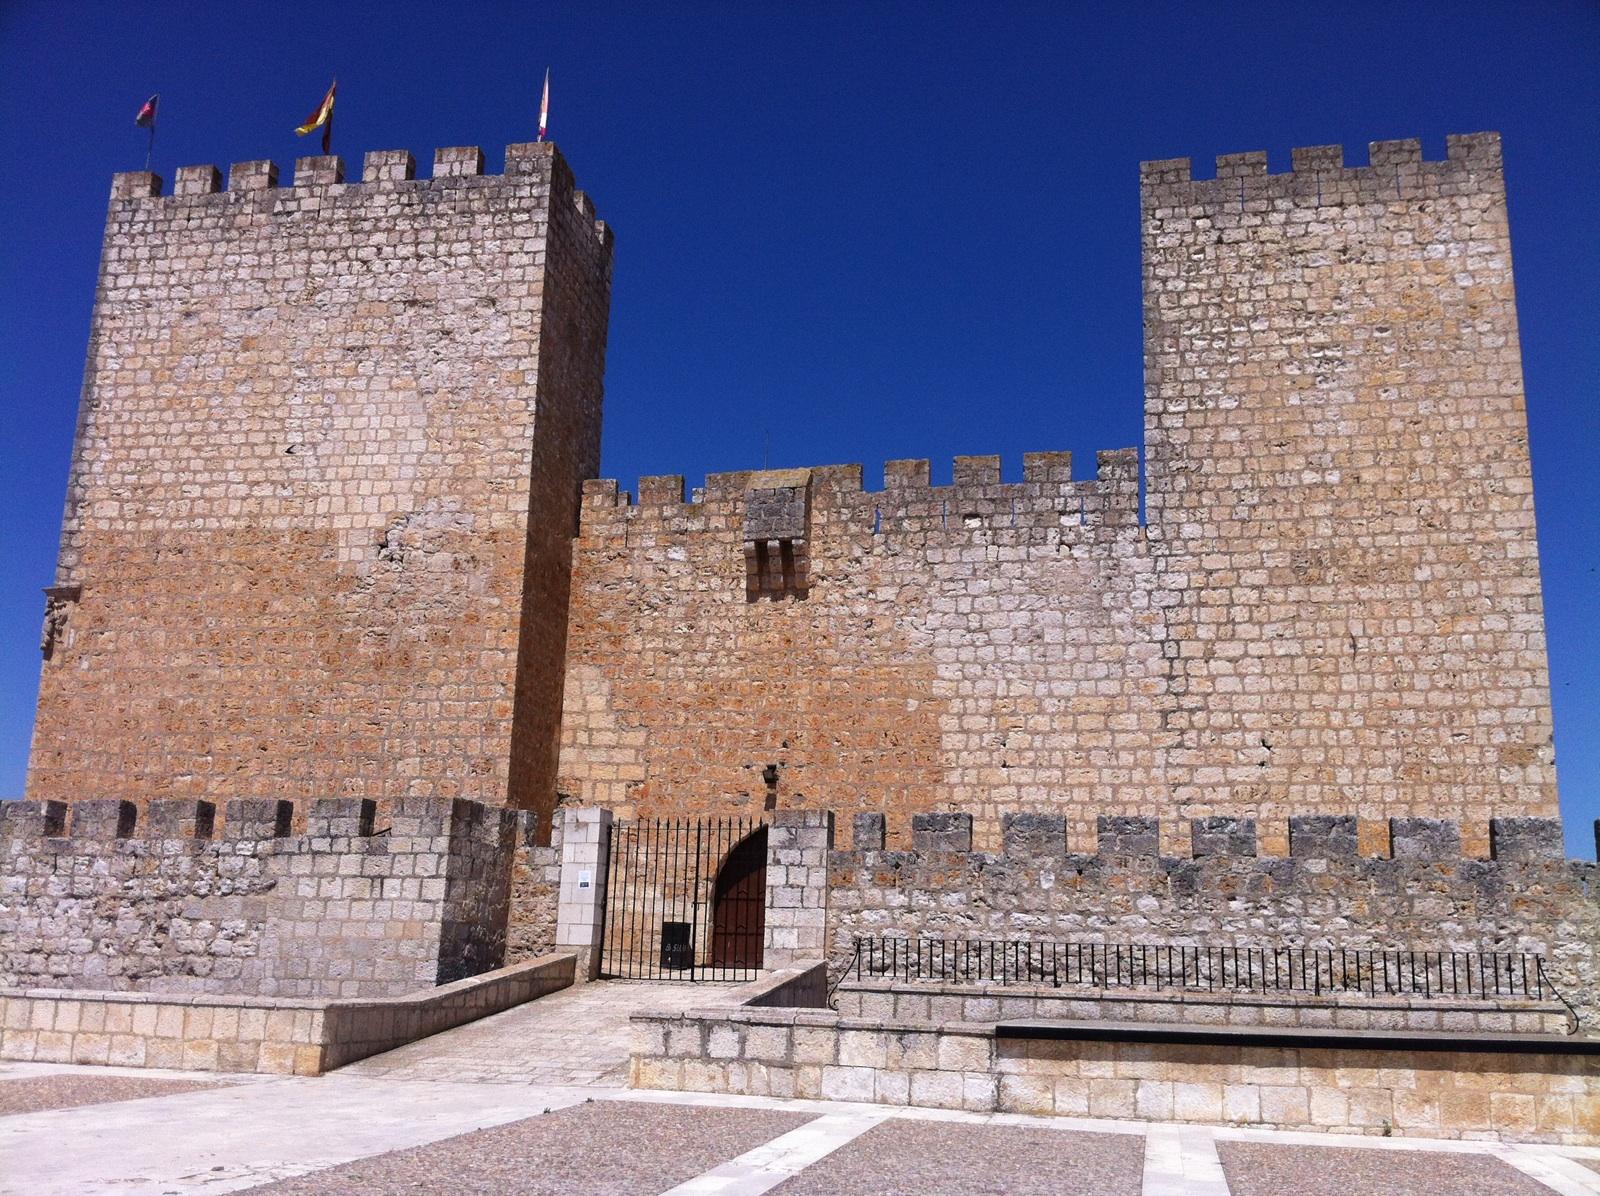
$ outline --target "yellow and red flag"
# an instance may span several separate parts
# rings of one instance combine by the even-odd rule
[[[548,120],[549,98],[549,69],[548,66],[544,80],[539,117],[538,139],[541,143],[546,135]]]
[[[303,136],[320,127],[323,131],[321,146],[324,155],[330,153],[332,120],[337,82],[335,79],[320,104],[301,126],[296,127],[296,133]]]

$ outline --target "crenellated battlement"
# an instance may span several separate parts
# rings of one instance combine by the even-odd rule
[[[560,174],[579,216],[593,223],[596,239],[609,249],[614,237],[608,225],[597,217],[591,199],[572,184],[571,172],[553,142],[511,144],[506,149],[501,174],[485,174],[485,156],[479,146],[446,147],[435,150],[429,179],[418,178],[415,157],[406,150],[382,150],[365,153],[360,179],[347,179],[344,159],[336,155],[297,158],[290,186],[280,186],[279,164],[265,159],[234,163],[225,173],[211,164],[178,167],[170,193],[164,193],[164,180],[152,171],[126,172],[114,175],[111,193],[113,204],[130,202],[141,207],[154,202],[171,209],[216,203],[269,201],[293,206],[299,201],[325,197],[358,203],[365,194],[432,193],[460,189],[548,183],[553,174]]]
[[[1471,177],[1502,171],[1501,142],[1498,133],[1449,135],[1444,160],[1425,160],[1420,142],[1414,139],[1370,142],[1367,165],[1346,165],[1344,147],[1337,145],[1297,147],[1291,151],[1291,171],[1271,173],[1265,150],[1217,155],[1214,177],[1196,177],[1189,157],[1142,162],[1139,170],[1146,207],[1180,204],[1247,203],[1253,199],[1286,196],[1336,203],[1359,197],[1418,198],[1454,193],[1452,189]]]
[[[1097,851],[1091,856],[1068,851],[1069,820],[1064,814],[1010,813],[1002,817],[1002,857],[1033,860],[1154,859],[1258,858],[1258,820],[1239,816],[1210,816],[1179,820],[1177,841],[1189,843],[1187,856],[1161,856],[1162,830],[1166,820],[1148,816],[1100,816],[1097,820]],[[1426,864],[1454,862],[1472,858],[1464,854],[1460,826],[1452,820],[1421,818],[1390,818],[1384,825],[1384,842],[1375,850],[1371,837],[1359,834],[1359,819],[1353,815],[1307,815],[1288,818],[1289,858],[1307,860],[1392,859]],[[1506,863],[1549,863],[1566,859],[1561,819],[1516,817],[1491,819],[1491,860]],[[973,816],[967,813],[937,812],[910,816],[912,853],[973,853]],[[853,852],[883,852],[887,841],[888,817],[880,813],[860,813],[853,818]],[[1600,845],[1600,822],[1596,822],[1596,836]]]
[[[506,849],[523,837],[532,814],[470,800],[406,797],[383,803],[361,798],[318,799],[300,804],[290,800],[245,798],[228,801],[219,820],[216,803],[195,799],[152,799],[142,814],[134,803],[118,799],[85,799],[70,803],[52,800],[0,802],[0,850],[45,846],[62,853],[103,848],[122,842],[151,844],[185,840],[197,845],[276,844],[280,852],[346,852],[357,846],[355,840],[376,840],[395,850],[414,850],[419,841],[444,837]]]
[[[965,456],[954,458],[952,483],[933,486],[928,459],[896,460],[885,463],[882,490],[864,490],[862,466],[855,464],[780,470],[713,473],[687,495],[683,475],[641,476],[636,498],[611,478],[584,482],[580,534],[602,536],[623,533],[631,523],[662,521],[682,532],[714,531],[749,503],[751,494],[787,489],[807,489],[813,519],[822,525],[851,526],[874,533],[1012,528],[1089,529],[1138,527],[1139,474],[1137,449],[1099,451],[1095,479],[1073,480],[1070,452],[1024,453],[1021,482],[1003,482],[1000,456]]]

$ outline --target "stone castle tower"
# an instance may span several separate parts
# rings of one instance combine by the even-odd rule
[[[410,153],[369,153],[360,182],[345,182],[339,158],[302,158],[288,187],[270,162],[235,164],[223,190],[212,166],[180,169],[169,197],[151,174],[119,175],[110,206],[58,566],[49,598],[44,667],[28,784],[29,798],[465,797],[524,806],[553,787],[571,543],[581,480],[597,472],[613,239],[551,144],[510,146],[502,175],[486,177],[478,149],[439,150],[430,180],[416,180]]]
[[[1295,151],[1293,171],[1269,175],[1262,153],[1220,158],[1216,179],[1192,180],[1187,161],[1146,163],[1142,177],[1146,343],[1145,519],[1136,450],[1100,453],[1095,479],[1077,481],[1066,453],[1028,454],[1019,481],[1004,482],[997,457],[959,458],[952,486],[930,486],[927,461],[890,462],[881,491],[865,491],[859,466],[715,475],[686,499],[682,477],[642,478],[636,500],[596,474],[611,242],[551,146],[511,146],[504,176],[484,177],[477,150],[440,150],[431,181],[414,180],[408,154],[369,154],[361,184],[343,184],[337,159],[302,159],[292,188],[276,188],[269,164],[182,170],[170,198],[149,175],[120,176],[112,204],[30,772],[29,796],[466,796],[549,811],[560,796],[628,816],[789,808],[972,813],[978,846],[995,847],[1006,813],[1065,814],[1075,847],[1091,848],[1100,815],[1237,815],[1258,819],[1263,850],[1283,852],[1291,813],[1356,814],[1369,838],[1406,814],[1459,819],[1470,852],[1485,853],[1490,817],[1556,814],[1548,686],[1504,188],[1496,136],[1452,137],[1446,161],[1423,161],[1416,142],[1376,143],[1368,166],[1345,167],[1338,146]]]

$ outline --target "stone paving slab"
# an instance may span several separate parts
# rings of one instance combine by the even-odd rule
[[[1217,1147],[1232,1196],[1499,1196],[1552,1196],[1552,1190],[1490,1154],[1461,1151],[1418,1151],[1233,1141],[1220,1141]]]
[[[58,1074],[22,1077],[0,1077],[0,1116],[4,1116],[177,1094],[221,1087],[217,1082],[113,1075],[90,1074]]]
[[[678,982],[600,981],[573,986],[509,1010],[360,1061],[339,1070],[339,1074],[407,1080],[595,1086],[625,1086],[632,1043],[631,1014],[644,1009],[678,1010],[716,1003],[718,995],[737,986]]]
[[[889,1119],[771,1190],[774,1196],[835,1196],[847,1193],[904,1193],[919,1196],[1041,1196],[1071,1193],[1099,1196],[1140,1196],[1144,1145],[1140,1136],[1081,1133],[997,1125],[966,1125],[940,1121]]]
[[[329,1077],[267,1080],[253,1077],[247,1082],[164,1097],[0,1117],[0,1196],[76,1196],[113,1190],[120,1196],[169,1196],[198,1193],[215,1196],[259,1186],[263,1183],[516,1120],[582,1101],[589,1090],[541,1088],[523,1085],[459,1085]]]
[[[386,1196],[448,1189],[452,1196],[602,1196],[661,1192],[807,1123],[808,1115],[765,1110],[644,1104],[622,1101],[591,1101],[536,1117],[406,1150],[370,1157],[250,1190],[254,1196]]]

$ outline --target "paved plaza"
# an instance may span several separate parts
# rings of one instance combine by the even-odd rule
[[[181,1196],[248,1191],[276,1196],[381,1196],[442,1191],[507,1196],[602,1193],[690,1196],[822,1196],[826,1194],[1153,1196],[1530,1196],[1600,1194],[1600,1149],[1332,1136],[1151,1123],[950,1112],[833,1102],[629,1090],[624,1087],[628,1013],[643,1005],[683,1008],[717,998],[706,986],[593,984],[571,989],[315,1079],[204,1074],[46,1064],[0,1063],[0,1194],[7,1196]]]

